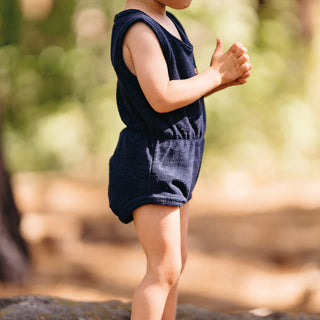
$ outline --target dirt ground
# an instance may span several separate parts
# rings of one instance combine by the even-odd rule
[[[270,310],[320,312],[320,181],[308,182],[276,182],[257,186],[241,175],[235,175],[214,186],[204,179],[198,183],[191,206],[189,237],[189,259],[180,283],[180,303],[190,303],[216,310],[230,312],[253,310],[264,313]],[[24,294],[43,294],[79,300],[98,301],[113,299],[129,301],[145,270],[145,258],[136,237],[132,224],[122,225],[108,208],[105,184],[55,173],[36,174],[31,172],[14,176],[13,182],[16,201],[22,214],[22,232],[29,245],[32,256],[32,264],[29,278],[21,285],[0,285],[0,297]]]

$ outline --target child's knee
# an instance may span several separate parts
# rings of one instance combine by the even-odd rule
[[[177,260],[175,261],[170,261],[170,262],[160,266],[157,268],[153,270],[149,270],[150,273],[156,278],[155,280],[162,285],[170,288],[175,285],[175,284],[179,278],[182,268],[182,262]]]
[[[165,282],[168,286],[170,288],[174,286],[177,282],[180,276],[182,269],[180,265],[179,268],[174,268],[170,270],[168,270],[165,276]]]

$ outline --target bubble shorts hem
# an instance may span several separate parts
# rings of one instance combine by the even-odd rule
[[[171,206],[180,207],[191,199],[192,195],[191,195],[187,198],[186,198],[162,197],[157,196],[151,197],[143,197],[133,200],[121,208],[110,205],[112,211],[118,216],[119,220],[125,224],[127,224],[133,221],[133,211],[142,206],[151,204],[158,205]]]

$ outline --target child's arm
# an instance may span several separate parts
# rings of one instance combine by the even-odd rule
[[[172,111],[190,104],[200,98],[209,94],[220,86],[233,82],[251,69],[251,66],[242,46],[238,44],[233,45],[227,52],[222,53],[222,43],[218,39],[218,45],[212,58],[210,67],[197,75],[188,79],[182,80],[169,80],[167,65],[157,38],[153,31],[145,23],[136,23],[130,29],[125,37],[124,46],[124,58],[126,63],[132,65],[131,69],[138,79],[140,85],[148,101],[156,112],[163,113]]]

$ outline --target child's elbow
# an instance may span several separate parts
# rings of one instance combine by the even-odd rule
[[[154,109],[152,110],[156,111],[156,112],[161,114],[162,113],[166,113],[171,111],[172,110],[168,107],[170,106],[162,105],[155,105],[151,107]]]
[[[152,108],[158,113],[166,113],[171,111],[175,109],[174,102],[170,99],[166,97],[159,97],[150,102]]]

